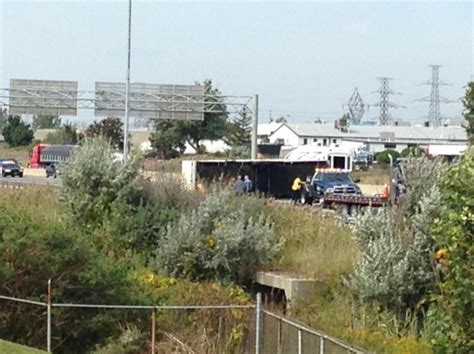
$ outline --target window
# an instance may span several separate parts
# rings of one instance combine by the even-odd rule
[[[303,141],[303,143],[305,146],[308,142],[307,138],[304,138]]]
[[[385,143],[384,146],[386,149],[394,149],[398,146],[396,144],[392,143]]]
[[[333,144],[336,144],[337,143],[337,139],[333,139]]]
[[[313,142],[317,142],[317,139],[315,138],[313,138]]]
[[[323,140],[323,146],[327,146],[327,140],[325,137]]]

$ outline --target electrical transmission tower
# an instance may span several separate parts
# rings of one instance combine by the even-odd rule
[[[348,110],[348,113],[350,120],[351,123],[359,124],[365,112],[367,107],[363,101],[361,96],[360,95],[357,87],[355,87],[354,91],[346,105]]]
[[[379,80],[381,85],[379,90],[375,92],[380,94],[380,99],[379,103],[374,104],[374,106],[380,106],[379,125],[388,125],[392,124],[392,118],[389,112],[389,108],[397,108],[404,107],[391,102],[390,101],[390,95],[397,94],[400,93],[395,92],[390,89],[389,82],[392,78],[384,77],[378,77],[377,79]]]
[[[439,69],[442,65],[428,65],[431,67],[432,71],[431,81],[424,82],[423,85],[431,85],[431,91],[430,96],[424,97],[416,100],[422,102],[429,102],[429,113],[428,115],[429,125],[434,127],[441,126],[441,122],[440,103],[447,103],[452,102],[446,98],[440,96],[439,90],[440,86],[446,86],[447,84],[439,80]]]

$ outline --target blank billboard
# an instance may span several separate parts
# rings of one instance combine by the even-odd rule
[[[129,116],[138,118],[153,119],[184,120],[202,120],[204,117],[204,88],[200,85],[162,85],[143,83],[132,83],[130,87],[129,110]],[[125,83],[105,82],[96,82],[95,87],[95,116],[123,116],[125,109]]]
[[[20,114],[49,115],[58,116],[62,115],[73,116],[77,115],[77,104],[78,86],[77,81],[32,80],[10,79],[9,100],[10,114]]]

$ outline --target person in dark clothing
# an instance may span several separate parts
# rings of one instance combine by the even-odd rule
[[[241,176],[239,175],[235,181],[234,186],[234,191],[237,196],[242,195],[245,191],[244,181],[243,181]]]
[[[246,193],[250,193],[253,189],[253,183],[250,179],[248,175],[245,175],[244,180],[244,190]]]

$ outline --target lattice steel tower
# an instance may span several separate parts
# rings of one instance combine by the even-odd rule
[[[354,91],[346,105],[347,107],[349,116],[351,123],[356,123],[356,124],[360,123],[361,120],[367,108],[362,99],[357,87],[355,87]]]
[[[375,92],[380,94],[380,99],[379,103],[378,103],[373,106],[380,106],[379,125],[388,125],[392,124],[392,118],[389,112],[389,108],[397,108],[402,107],[394,103],[390,102],[390,95],[399,94],[399,93],[392,91],[389,86],[389,81],[393,79],[386,77],[378,77],[377,79],[379,80],[381,85],[379,90]]]
[[[423,85],[431,85],[431,91],[430,96],[424,97],[416,100],[422,102],[429,102],[429,109],[428,118],[430,126],[441,126],[441,122],[440,103],[447,103],[451,101],[446,98],[441,97],[439,91],[440,86],[445,86],[447,84],[439,80],[439,69],[442,65],[428,65],[431,67],[432,71],[431,81],[424,82]]]

